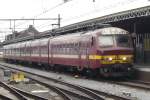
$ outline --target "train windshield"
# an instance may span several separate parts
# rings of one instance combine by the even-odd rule
[[[102,35],[104,36],[100,36],[99,39],[99,46],[105,47],[106,46],[113,46],[114,44],[114,40],[113,36],[109,35],[110,36],[106,35]]]
[[[131,37],[128,35],[117,35],[115,36],[116,40],[117,46],[122,47],[131,47],[132,41],[131,42]]]
[[[111,46],[112,48],[112,46],[125,47],[131,47],[131,39],[129,35],[125,34],[117,34],[113,35],[103,35],[99,37],[99,46],[102,47],[107,47]]]

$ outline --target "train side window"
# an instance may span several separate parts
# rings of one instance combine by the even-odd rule
[[[58,46],[58,52],[60,55],[61,50],[60,47],[60,43]]]
[[[57,53],[57,45],[55,45],[55,53]]]
[[[61,54],[61,43],[59,46],[59,54]]]
[[[60,45],[56,46],[58,47],[58,52],[60,55]]]
[[[60,48],[61,51],[60,51],[62,55],[63,51],[63,45],[61,43]]]

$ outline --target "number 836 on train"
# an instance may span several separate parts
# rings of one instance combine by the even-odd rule
[[[130,76],[133,71],[134,70],[132,65],[133,61],[133,51],[131,35],[127,31],[120,28],[114,27],[106,27],[108,28],[104,28],[87,31],[79,32],[70,34],[51,37],[27,41],[5,45],[4,48],[4,59],[8,61],[22,62],[26,62],[31,64],[37,64],[44,65],[40,67],[47,67],[51,69],[65,70],[78,71],[91,75],[101,75],[107,77],[115,77]]]

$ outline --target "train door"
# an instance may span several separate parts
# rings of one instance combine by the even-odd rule
[[[88,60],[89,55],[90,41],[90,37],[88,36],[83,36],[80,41],[80,66],[83,68],[88,69],[89,67],[89,58]]]
[[[51,39],[49,39],[48,46],[49,44],[48,51],[48,61],[50,62],[48,62],[52,67],[53,63],[52,61],[53,57],[53,53],[52,50],[53,52],[53,47]]]

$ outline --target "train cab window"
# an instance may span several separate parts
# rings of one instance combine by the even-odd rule
[[[117,46],[124,47],[131,47],[132,44],[131,41],[132,43],[131,38],[129,35],[119,35],[115,36],[116,38]]]
[[[114,44],[114,39],[112,35],[102,35],[104,36],[100,36],[98,39],[98,42],[99,46],[103,47],[108,46],[113,46]]]
[[[103,35],[99,37],[99,46],[104,47],[111,46],[115,46],[113,45],[120,47],[131,47],[132,45],[131,37],[129,35],[121,34],[117,34],[113,35]]]

